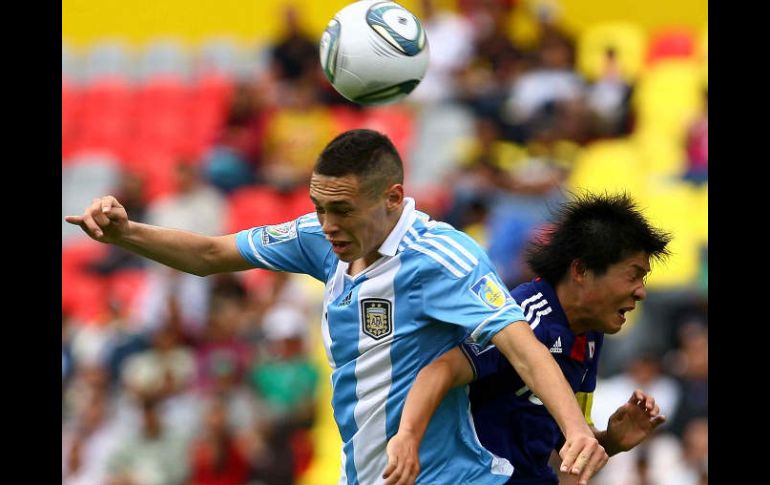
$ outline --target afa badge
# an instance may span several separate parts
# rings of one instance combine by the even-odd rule
[[[297,229],[295,220],[281,224],[268,226],[263,227],[261,237],[262,245],[265,246],[272,244],[288,241],[297,237]]]
[[[383,299],[368,298],[361,301],[362,332],[376,340],[384,338],[392,333],[392,306],[390,301]]]
[[[488,273],[471,286],[471,291],[483,302],[492,309],[497,309],[501,308],[505,305],[509,298],[508,294],[502,287],[492,273]]]

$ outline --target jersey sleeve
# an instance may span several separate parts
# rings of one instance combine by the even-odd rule
[[[493,344],[489,343],[486,347],[482,347],[475,343],[469,338],[461,344],[460,348],[465,355],[473,370],[475,380],[491,375],[505,368],[511,367],[508,361]],[[536,327],[533,331],[536,337],[540,342],[545,344],[547,337],[544,324]]]
[[[486,347],[492,337],[503,328],[513,322],[525,320],[521,309],[511,296],[481,248],[467,236],[456,232],[436,241],[430,246],[412,247],[424,253],[426,264],[419,280],[422,286],[423,308],[428,317],[436,320],[463,327],[473,342],[482,348]]]
[[[474,376],[474,381],[496,373],[501,363],[501,354],[497,348],[491,344],[483,348],[468,339],[461,344],[460,348],[471,366]],[[502,357],[503,361],[507,362],[506,358]]]
[[[321,231],[321,227],[315,214],[311,213],[282,224],[261,226],[241,231],[236,236],[236,244],[242,256],[255,267],[272,270],[307,274],[324,282],[335,260],[332,248]]]

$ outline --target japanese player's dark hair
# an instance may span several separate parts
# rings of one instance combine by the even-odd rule
[[[376,131],[365,129],[355,129],[341,134],[329,143],[318,158],[313,171],[320,175],[341,177],[352,174],[358,178],[364,191],[372,195],[377,195],[393,184],[403,184],[403,165],[400,155],[391,141],[387,136]]]
[[[673,237],[668,233],[652,226],[644,216],[631,197],[624,193],[614,194],[594,194],[586,192],[581,194],[575,194],[555,211],[552,222],[541,235],[531,242],[526,252],[526,261],[534,272],[552,285],[558,284],[566,275],[573,260],[579,260],[590,270],[598,275],[604,274],[610,266],[640,251],[647,253],[653,260],[661,260],[670,255],[667,245]]]

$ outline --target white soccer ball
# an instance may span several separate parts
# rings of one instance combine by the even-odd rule
[[[428,42],[422,25],[418,18],[402,6],[392,1],[374,0],[360,0],[341,9],[329,23],[321,38],[319,49],[322,68],[328,80],[341,95],[357,104],[372,105],[393,103],[407,96],[421,81],[427,69],[429,54]]]

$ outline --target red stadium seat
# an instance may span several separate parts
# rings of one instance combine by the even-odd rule
[[[181,157],[189,132],[189,115],[191,111],[191,98],[189,88],[179,78],[168,76],[154,78],[139,88],[137,98],[134,138],[134,142],[154,147],[160,150],[169,151]]]
[[[103,278],[86,272],[87,265],[106,257],[108,247],[90,239],[80,239],[62,246],[62,310],[77,320],[87,322],[95,321],[106,309],[106,283]]]
[[[294,195],[282,195],[270,187],[247,187],[235,191],[229,198],[227,213],[226,232],[231,233],[252,227],[261,225],[281,223],[290,220],[289,211],[296,211],[294,204]]]
[[[127,81],[121,78],[103,78],[88,86],[83,92],[80,122],[80,129],[75,141],[73,151],[96,150],[105,150],[115,153],[122,157],[130,140],[132,125],[132,112],[134,108],[134,93]]]
[[[62,157],[65,158],[71,154],[74,150],[74,137],[77,132],[81,106],[81,95],[80,90],[62,78]]]
[[[148,279],[147,271],[142,269],[125,269],[116,272],[108,277],[107,282],[108,291],[111,300],[119,305],[122,313],[130,312],[131,309],[138,304],[139,299],[147,285]]]
[[[689,29],[682,27],[677,27],[657,31],[652,34],[648,45],[647,64],[651,65],[663,59],[679,58],[680,59],[689,59],[694,58],[696,51],[696,40],[695,33]]]

